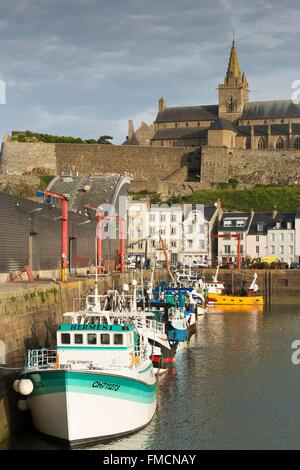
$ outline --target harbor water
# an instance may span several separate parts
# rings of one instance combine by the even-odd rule
[[[298,449],[300,444],[300,365],[293,365],[291,358],[293,352],[292,345],[294,340],[300,339],[300,306],[281,305],[271,307],[264,312],[230,311],[223,312],[215,308],[198,320],[197,334],[192,338],[189,350],[178,353],[175,367],[159,378],[158,408],[154,418],[147,427],[135,434],[108,442],[89,445],[89,449],[121,450],[144,449],[148,450],[243,449]],[[58,449],[62,446],[37,435],[29,423],[27,429],[7,442],[0,445],[1,449]]]

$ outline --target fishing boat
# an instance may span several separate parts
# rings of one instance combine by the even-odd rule
[[[253,280],[248,290],[244,294],[246,295],[229,295],[222,293],[216,292],[212,292],[212,290],[208,290],[208,301],[209,305],[233,305],[237,306],[238,305],[243,306],[264,305],[264,297],[257,294],[258,290],[258,286],[256,283],[257,275],[255,272]]]
[[[152,363],[149,357],[151,353],[148,341],[141,331],[132,323],[111,322],[111,314],[97,313],[98,305],[89,299],[91,309],[63,314],[70,319],[58,327],[57,334],[57,349],[37,349],[28,351],[26,365],[13,385],[14,389],[22,396],[18,404],[19,409],[30,409],[34,425],[39,432],[66,441],[71,445],[107,439],[137,431],[148,424],[154,415],[157,404],[157,385]]]

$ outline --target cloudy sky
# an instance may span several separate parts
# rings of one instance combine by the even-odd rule
[[[14,129],[93,138],[106,134],[112,135],[115,143],[120,143],[127,137],[127,119],[133,119],[136,126],[143,120],[150,123],[155,118],[158,97],[164,95],[169,106],[184,105],[213,104],[217,102],[216,86],[224,80],[234,27],[240,64],[248,78],[252,100],[269,99],[291,99],[293,80],[300,80],[300,5],[298,0],[250,0],[213,0],[96,0],[0,0],[1,11],[0,22],[0,78],[6,84],[6,104],[0,104],[0,135]]]

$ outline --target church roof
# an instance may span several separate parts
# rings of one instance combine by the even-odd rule
[[[228,66],[226,77],[228,82],[231,78],[241,78],[241,73],[236,49],[235,45],[235,41],[233,39],[231,50]]]
[[[215,119],[218,115],[218,105],[205,105],[203,106],[196,106],[174,107],[168,107],[158,113],[155,121],[156,123],[188,121],[192,121],[211,120]]]
[[[271,127],[271,135],[276,136],[284,135],[288,135],[289,131],[289,124],[272,124]],[[254,125],[254,135],[259,136],[268,135],[268,125]],[[251,126],[241,125],[237,127],[238,136],[251,136]],[[292,135],[300,135],[300,124],[292,124]]]
[[[161,140],[168,139],[172,140],[181,139],[197,139],[206,138],[207,134],[207,128],[170,128],[166,129],[158,129],[150,140]]]
[[[217,118],[211,125],[209,129],[212,130],[235,130],[235,128],[232,122],[227,120],[223,118]]]
[[[273,100],[271,101],[262,101],[250,102],[246,103],[243,109],[243,112],[240,119],[258,119],[279,118],[300,117],[300,104],[294,104],[292,100]]]

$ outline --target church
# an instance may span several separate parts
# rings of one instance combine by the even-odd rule
[[[218,85],[219,104],[181,107],[169,107],[164,97],[160,98],[158,102],[158,113],[152,126],[142,122],[140,128],[135,131],[131,120],[128,121],[128,135],[123,145],[134,145],[176,147],[201,147],[205,145],[217,147],[264,150],[269,149],[275,150],[290,149],[300,149],[300,104],[296,104],[291,100],[257,101],[249,102],[249,86],[245,73],[241,73],[235,43],[233,39],[226,76],[223,83]]]

